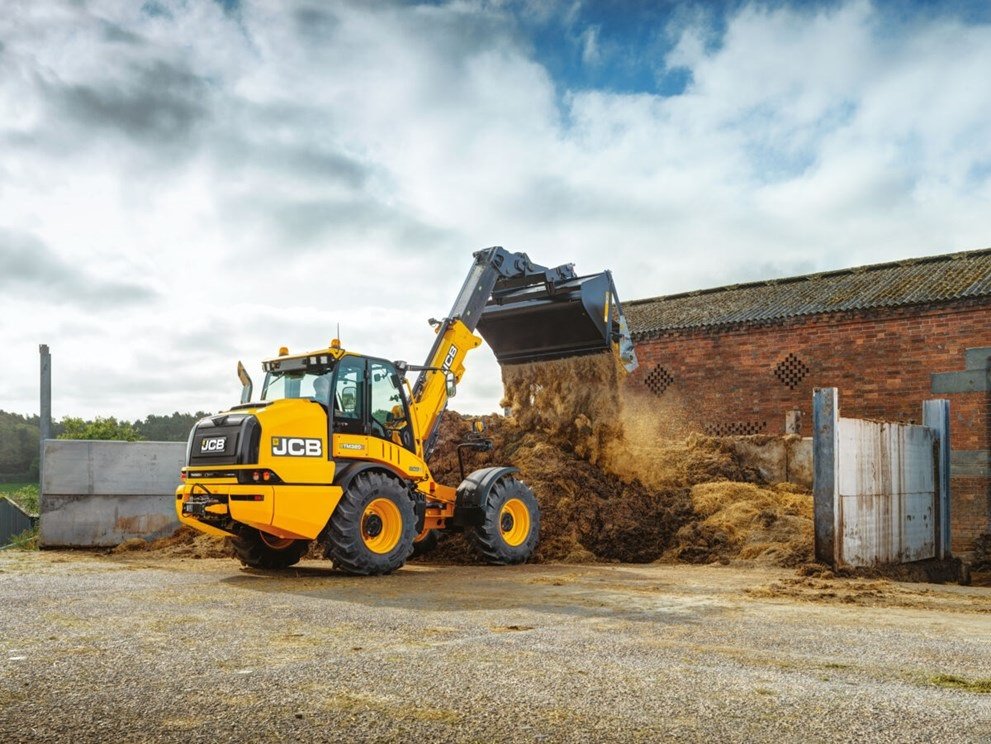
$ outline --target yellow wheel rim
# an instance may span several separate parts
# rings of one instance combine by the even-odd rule
[[[402,516],[398,507],[390,500],[383,498],[377,498],[370,502],[363,512],[361,523],[362,540],[367,548],[371,551],[378,554],[388,554],[397,546],[402,536],[403,526]]]
[[[501,509],[499,520],[501,534],[504,541],[511,547],[516,547],[522,544],[529,535],[531,527],[531,517],[527,506],[519,499],[514,498],[507,501]]]
[[[293,544],[294,540],[290,538],[281,538],[259,530],[259,535],[263,543],[268,547],[275,550],[282,550],[287,548]]]
[[[429,536],[433,528],[428,527],[424,527],[424,528],[414,539],[414,543],[418,543]]]

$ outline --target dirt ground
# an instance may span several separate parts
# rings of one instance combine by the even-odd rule
[[[504,568],[416,563],[386,577],[354,578],[332,573],[325,562],[308,561],[283,573],[243,570],[231,559],[179,557],[143,551],[110,555],[58,552],[0,552],[0,741],[594,741],[991,740],[991,588],[926,585],[796,575],[794,570],[757,566],[546,564]]]

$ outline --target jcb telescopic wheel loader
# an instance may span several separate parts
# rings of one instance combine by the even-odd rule
[[[530,558],[538,541],[541,512],[531,490],[514,476],[515,467],[488,467],[471,473],[455,488],[436,482],[427,465],[441,415],[463,374],[466,354],[481,344],[475,329],[490,343],[501,365],[616,351],[630,371],[637,361],[610,273],[578,277],[570,264],[551,269],[533,264],[526,255],[493,247],[474,254],[474,262],[449,317],[433,323],[438,334],[424,366],[416,367],[344,350],[336,339],[326,348],[294,355],[282,347],[278,357],[264,362],[265,379],[258,400],[252,399],[253,384],[241,364],[238,370],[243,387],[240,405],[197,422],[190,435],[175,508],[182,523],[213,536],[231,537],[239,560],[247,566],[272,569],[290,567],[304,556],[311,541],[318,540],[337,569],[354,574],[385,574],[401,567],[416,547],[420,553],[435,543],[439,531],[463,531],[480,557],[492,564],[518,564]],[[419,372],[414,384],[407,383],[407,371]]]

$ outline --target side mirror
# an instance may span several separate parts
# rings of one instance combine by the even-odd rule
[[[242,385],[242,390],[240,402],[243,404],[250,402],[253,391],[253,383],[244,366],[240,360],[237,365],[237,375]]]
[[[446,388],[447,398],[455,398],[457,387],[456,379],[453,372],[446,372]]]

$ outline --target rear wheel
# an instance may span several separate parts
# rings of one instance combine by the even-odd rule
[[[434,550],[439,542],[440,534],[440,530],[429,529],[425,529],[414,539],[412,557],[416,557],[425,555]]]
[[[236,536],[231,540],[236,555],[242,564],[253,568],[272,569],[282,569],[297,564],[307,552],[309,541],[283,538],[248,527],[242,527]]]
[[[403,565],[413,550],[416,518],[413,503],[402,483],[380,472],[366,472],[355,476],[346,489],[331,518],[325,546],[325,556],[332,560],[336,569],[352,574],[369,575],[390,573]]]
[[[523,482],[511,477],[506,477],[497,482],[490,490],[484,508],[484,524],[466,530],[466,537],[477,554],[488,563],[499,565],[523,563],[531,557],[539,540],[540,510],[533,492]]]

